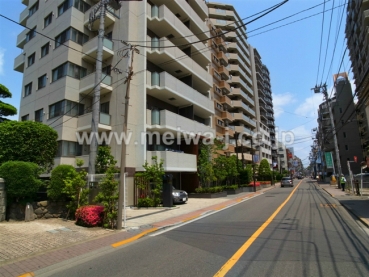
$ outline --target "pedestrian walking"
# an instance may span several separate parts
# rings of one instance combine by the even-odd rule
[[[345,191],[346,178],[345,178],[343,174],[342,174],[340,179],[340,183],[341,185],[342,191]]]

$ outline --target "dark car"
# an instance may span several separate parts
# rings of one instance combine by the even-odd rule
[[[188,199],[188,195],[186,191],[176,189],[174,186],[173,188],[172,194],[173,198],[173,202],[174,204],[179,203],[186,203]]]
[[[301,176],[296,177],[299,179],[303,179],[304,177],[300,175]]]
[[[288,186],[294,187],[293,186],[293,181],[291,177],[283,177],[281,180],[281,187]]]

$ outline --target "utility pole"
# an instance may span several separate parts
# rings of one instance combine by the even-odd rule
[[[339,178],[340,180],[342,172],[341,169],[341,165],[339,151],[337,139],[336,132],[333,115],[331,108],[330,101],[329,96],[328,98],[327,85],[325,84],[320,86],[314,86],[316,87],[312,88],[314,91],[314,93],[318,93],[322,92],[324,95],[326,103],[327,109],[328,109],[331,123],[333,136],[335,151],[336,157],[336,161],[338,172],[338,180],[337,178],[338,188],[341,188]]]
[[[93,22],[97,19],[100,19],[100,24],[99,22],[97,49],[95,78],[95,82],[93,99],[92,110],[91,133],[92,138],[91,140],[89,158],[89,166],[88,170],[89,178],[95,173],[95,166],[97,153],[98,143],[97,139],[98,127],[100,116],[100,87],[102,72],[103,45],[105,29],[105,16],[108,4],[110,5],[115,9],[119,9],[120,5],[118,1],[106,0],[100,0],[100,2],[95,5],[89,16],[89,28],[91,31]]]
[[[123,57],[128,56],[128,74],[126,79],[124,82],[126,85],[126,89],[124,105],[125,105],[124,111],[123,130],[123,138],[121,152],[120,175],[118,202],[117,228],[118,230],[122,230],[122,221],[123,209],[124,193],[123,188],[124,189],[126,161],[127,146],[126,143],[125,138],[127,138],[128,128],[128,113],[130,94],[130,84],[132,79],[133,73],[133,61],[135,52],[139,55],[139,51],[135,46],[122,42],[126,44],[129,48],[128,52]],[[129,52],[131,53],[129,59]]]

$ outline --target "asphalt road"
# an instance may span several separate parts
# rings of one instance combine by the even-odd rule
[[[35,276],[89,276],[127,276],[132,277],[141,276],[301,276],[369,276],[369,239],[367,230],[363,230],[350,214],[337,201],[307,179],[296,188],[299,181],[295,180],[295,188],[277,188],[269,191],[262,195],[240,203],[234,206],[164,233],[154,234],[122,247],[113,249],[61,265],[57,265],[36,273]]]

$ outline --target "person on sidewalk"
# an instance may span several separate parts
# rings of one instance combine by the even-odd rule
[[[342,191],[345,191],[346,178],[345,178],[343,174],[342,174],[340,179],[340,183],[341,185]]]

